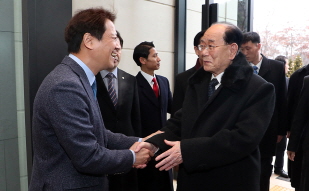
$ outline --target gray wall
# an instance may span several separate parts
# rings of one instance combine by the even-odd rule
[[[15,56],[15,43],[14,20],[14,1],[10,0],[1,0],[0,3],[0,64],[0,190],[2,191],[20,190],[19,156],[18,143],[17,114],[16,91]]]

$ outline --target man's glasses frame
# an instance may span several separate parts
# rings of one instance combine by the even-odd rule
[[[201,45],[201,44],[197,46],[199,51],[201,51],[205,50],[205,49],[209,51],[213,51],[214,49],[218,47],[225,46],[229,45],[230,44],[220,45]]]

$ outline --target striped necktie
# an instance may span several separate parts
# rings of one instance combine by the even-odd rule
[[[115,108],[117,105],[117,97],[113,81],[114,75],[113,73],[109,73],[105,76],[108,78],[108,92],[112,102]]]

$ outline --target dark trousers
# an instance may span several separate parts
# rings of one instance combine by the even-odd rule
[[[279,143],[277,143],[276,148],[276,155],[274,167],[275,171],[282,170],[284,166],[284,156],[286,149],[287,137],[286,139],[285,135]]]
[[[272,156],[268,156],[270,157],[261,157],[261,167],[260,184],[260,191],[269,191],[270,177],[271,176],[273,167],[272,162]]]

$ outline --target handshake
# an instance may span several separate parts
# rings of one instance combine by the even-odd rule
[[[147,164],[158,150],[158,148],[152,144],[144,141],[153,136],[164,132],[158,131],[142,139],[142,142],[137,142],[133,144],[129,149],[135,152],[135,162],[133,165],[134,168],[140,168],[140,169],[144,168],[148,165]],[[157,156],[155,160],[158,161],[162,159],[155,167],[160,169],[160,171],[165,170],[169,170],[183,162],[180,147],[180,141],[169,141],[165,140],[166,145],[172,146],[172,148]]]

